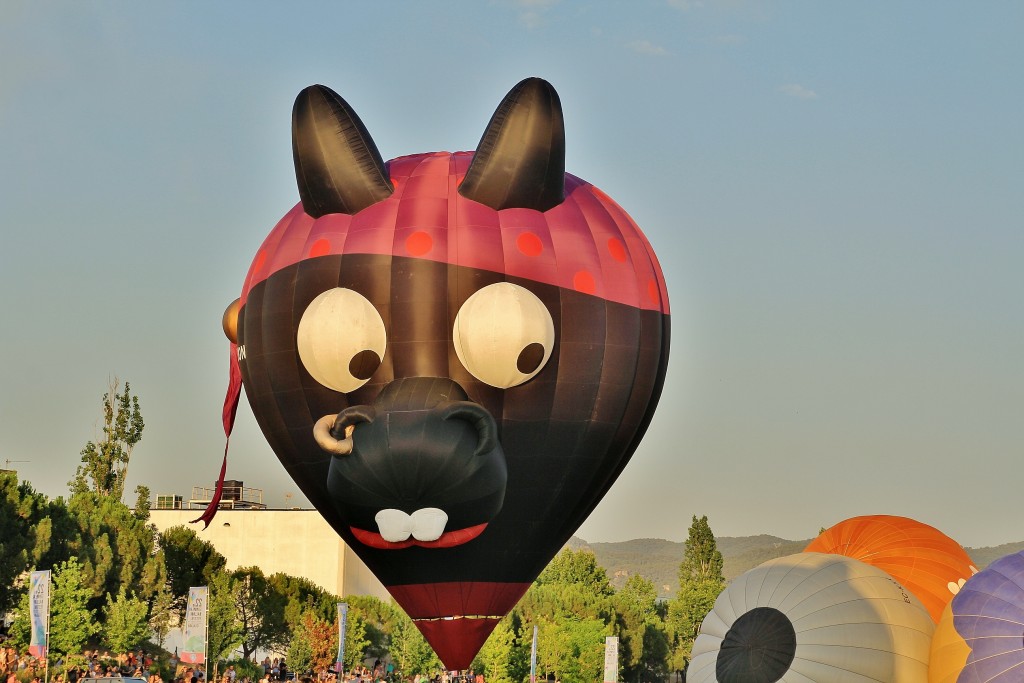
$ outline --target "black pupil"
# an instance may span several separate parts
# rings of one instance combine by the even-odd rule
[[[796,633],[791,621],[782,611],[768,607],[757,607],[744,614],[733,623],[720,647],[716,664],[716,678],[721,683],[774,683],[784,676],[795,658],[796,642]]]
[[[363,380],[369,379],[380,365],[382,360],[374,351],[366,349],[354,355],[349,364],[349,371],[351,375],[357,379]]]
[[[542,344],[534,342],[527,345],[520,353],[517,360],[517,369],[524,374],[530,374],[538,368],[543,360],[544,356],[544,348]]]

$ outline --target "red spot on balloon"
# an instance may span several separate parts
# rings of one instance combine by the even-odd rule
[[[258,272],[263,266],[266,260],[266,252],[262,249],[258,251],[258,252],[255,258],[253,266],[253,273]]]
[[[647,290],[648,297],[651,302],[657,304],[660,300],[659,289],[657,283],[653,278],[648,281]]]
[[[414,256],[421,256],[429,252],[433,246],[433,240],[431,236],[425,232],[418,231],[411,234],[406,240],[405,246],[408,253]]]
[[[314,242],[309,251],[309,257],[312,258],[326,255],[330,253],[330,242],[326,239],[322,238]]]
[[[541,254],[543,250],[543,245],[539,237],[530,232],[523,232],[518,237],[516,241],[516,246],[520,252],[529,257],[535,257]]]
[[[614,204],[613,200],[604,192],[595,186],[591,186],[591,190],[593,194],[599,198],[603,203],[608,204]]]
[[[574,275],[573,282],[573,286],[576,291],[588,294],[594,294],[596,291],[596,285],[595,280],[592,274],[586,271],[579,271]]]
[[[622,242],[618,239],[614,237],[610,237],[607,243],[608,249],[613,259],[620,262],[626,262],[626,251]]]

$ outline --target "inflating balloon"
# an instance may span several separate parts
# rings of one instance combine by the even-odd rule
[[[388,588],[450,669],[466,668],[487,636],[601,499],[639,444],[660,396],[670,347],[667,288],[653,251],[638,227],[619,206],[593,185],[564,172],[564,132],[559,96],[543,79],[528,79],[513,87],[495,112],[475,152],[414,154],[384,162],[361,120],[340,96],[321,85],[300,92],[293,110],[293,147],[300,202],[279,222],[256,253],[241,293],[235,358],[251,408],[272,448],[305,495]]]
[[[768,561],[738,577],[722,592],[702,624],[692,650],[692,657],[686,676],[687,683],[831,683],[837,681],[923,683],[927,680],[929,647],[934,625],[922,604],[882,570],[844,556],[818,553],[801,553]]]
[[[929,676],[929,683],[1019,683],[1024,680],[1024,553],[1016,553],[999,559],[966,581],[947,607],[937,627],[932,643]]]
[[[933,527],[906,517],[883,515],[873,515],[850,518],[829,528],[807,546],[805,552],[835,553],[851,557],[882,569],[913,593],[927,608],[936,623],[961,583],[977,572],[970,557],[958,543]]]

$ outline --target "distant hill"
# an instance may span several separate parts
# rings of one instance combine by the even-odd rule
[[[1021,552],[1024,548],[1024,541],[1005,544],[999,546],[976,548],[964,547],[967,552],[975,562],[975,566],[979,569],[983,569],[997,559],[1006,555]]]
[[[678,585],[678,569],[684,554],[684,543],[657,539],[639,539],[610,543],[592,543],[573,537],[566,546],[577,550],[585,548],[593,551],[599,564],[604,567],[614,588],[621,588],[631,574],[639,574],[653,582],[661,598],[672,598]],[[792,541],[768,535],[716,538],[717,547],[723,554],[724,566],[723,571],[727,582],[770,559],[801,552],[812,539]],[[1024,550],[1024,541],[991,547],[965,549],[980,570],[999,557]]]

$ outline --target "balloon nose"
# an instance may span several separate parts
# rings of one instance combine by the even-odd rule
[[[446,403],[458,401],[468,401],[468,396],[463,388],[451,378],[429,377],[407,377],[393,380],[385,387],[373,402],[373,407],[379,412],[396,412],[422,410],[430,410]]]

